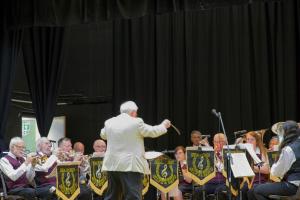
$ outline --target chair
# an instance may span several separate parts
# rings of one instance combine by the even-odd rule
[[[1,190],[0,193],[0,199],[3,200],[25,200],[25,198],[21,197],[22,196],[12,195],[8,195],[7,192],[6,183],[4,177],[4,176],[1,170],[0,171],[0,175],[2,188],[0,190]]]

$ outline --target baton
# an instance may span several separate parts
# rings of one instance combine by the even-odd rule
[[[182,135],[181,134],[178,128],[176,128],[172,123],[171,125],[177,133],[178,135]]]

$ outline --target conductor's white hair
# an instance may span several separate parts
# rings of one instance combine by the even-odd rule
[[[11,150],[13,146],[19,143],[24,143],[23,139],[19,137],[15,137],[11,138],[9,146],[10,151]]]
[[[135,102],[131,101],[128,101],[124,102],[122,105],[121,103],[120,109],[120,113],[126,113],[128,114],[133,111],[137,111],[138,109],[137,104],[136,106]]]
[[[48,138],[46,137],[43,137],[39,138],[36,142],[36,147],[37,151],[41,151],[41,145],[44,143],[49,142]]]

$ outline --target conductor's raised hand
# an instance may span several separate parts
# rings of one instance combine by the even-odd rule
[[[171,124],[170,120],[166,119],[161,123],[166,127],[164,128],[168,128],[172,125]]]

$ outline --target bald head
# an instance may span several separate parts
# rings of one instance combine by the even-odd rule
[[[73,147],[73,149],[75,152],[79,152],[83,154],[84,154],[85,148],[84,144],[80,142],[76,142]]]
[[[99,139],[97,140],[95,140],[93,146],[94,151],[97,152],[105,152],[106,150],[106,144],[103,140]]]

